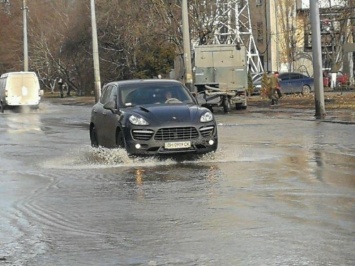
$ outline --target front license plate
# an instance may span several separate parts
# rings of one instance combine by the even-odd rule
[[[190,141],[186,141],[184,142],[169,142],[165,143],[165,149],[176,149],[189,148],[191,147],[191,143]]]

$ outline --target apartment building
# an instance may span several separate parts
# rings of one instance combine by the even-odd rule
[[[265,70],[270,71],[298,71],[313,76],[312,55],[312,48],[309,1],[299,0],[249,0],[250,13],[252,24],[254,38]],[[319,0],[319,4],[322,51],[322,56],[323,68],[332,71],[342,70],[352,76],[354,69],[354,53],[343,48],[353,43],[355,32],[355,15],[354,0]]]

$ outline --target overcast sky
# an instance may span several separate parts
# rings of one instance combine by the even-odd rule
[[[335,6],[338,5],[343,6],[345,5],[344,0],[319,0],[319,4],[321,8],[326,8],[330,6],[331,3],[331,6]],[[309,8],[309,4],[311,0],[302,0],[302,7],[305,8]]]

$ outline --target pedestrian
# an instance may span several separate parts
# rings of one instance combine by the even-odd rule
[[[59,89],[61,98],[63,98],[64,97],[63,86],[64,83],[62,79],[60,78],[58,81]]]
[[[270,78],[270,92],[269,97],[271,100],[271,105],[278,105],[278,99],[282,97],[281,88],[278,77],[279,73],[277,72],[275,72]]]
[[[274,77],[275,75],[276,79],[277,85],[275,89],[278,95],[278,98],[281,98],[282,97],[281,88],[279,76],[279,72],[275,72]]]

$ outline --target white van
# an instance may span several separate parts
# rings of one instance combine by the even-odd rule
[[[1,75],[0,80],[0,111],[3,113],[6,106],[28,106],[38,108],[43,90],[41,92],[38,78],[35,72],[10,72]]]

